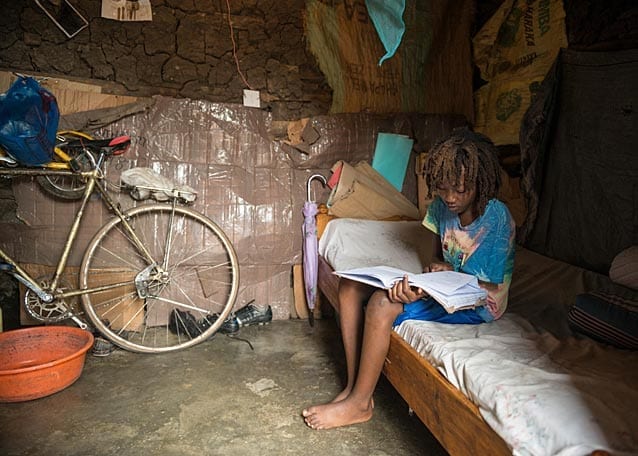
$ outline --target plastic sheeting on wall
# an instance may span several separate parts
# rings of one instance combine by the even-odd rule
[[[312,173],[319,172],[328,178],[332,164],[340,159],[350,162],[371,160],[378,131],[413,135],[417,150],[426,149],[452,127],[465,123],[462,116],[422,115],[349,115],[312,117],[309,121],[319,137],[304,153],[270,137],[272,119],[268,112],[239,105],[217,104],[205,101],[155,97],[155,102],[144,112],[123,118],[95,132],[98,138],[128,133],[132,138],[132,146],[125,155],[113,158],[108,165],[105,176],[115,191],[122,171],[135,167],[149,167],[179,184],[189,185],[199,193],[193,208],[205,213],[228,234],[238,253],[241,277],[237,308],[254,299],[257,304],[271,304],[275,319],[288,319],[292,300],[291,271],[293,264],[301,263],[303,204],[306,199],[306,180]],[[3,247],[20,261],[45,265],[55,265],[77,206],[75,202],[54,201],[29,179],[15,179],[14,186],[19,216],[25,225],[4,230]],[[96,199],[89,204],[70,263],[74,267],[80,263],[84,249],[95,232],[111,216]],[[114,195],[124,209],[137,203],[126,192]],[[316,194],[317,202],[326,202],[328,190]],[[416,185],[412,166],[413,189],[416,195]]]

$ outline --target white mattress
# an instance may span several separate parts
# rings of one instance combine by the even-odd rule
[[[508,444],[515,455],[586,455],[597,449],[604,449],[615,455],[638,455],[638,353],[605,348],[591,341],[572,338],[560,341],[547,332],[540,333],[516,314],[506,314],[503,318],[493,323],[481,325],[453,325],[416,321],[405,321],[395,330],[413,347],[432,364],[456,387],[476,404],[485,420]],[[320,242],[320,253],[335,269],[384,264],[411,270],[420,267],[418,254],[413,251],[424,230],[418,222],[378,222],[338,219],[330,222]]]

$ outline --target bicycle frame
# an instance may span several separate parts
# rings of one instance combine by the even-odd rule
[[[128,223],[125,215],[108,193],[102,181],[103,177],[102,166],[106,158],[104,153],[100,153],[93,169],[89,171],[75,172],[68,170],[61,170],[41,168],[0,168],[0,177],[25,176],[82,176],[86,181],[86,186],[80,204],[68,233],[63,249],[58,260],[50,286],[52,293],[43,290],[39,284],[5,252],[0,247],[0,259],[11,268],[10,272],[18,280],[35,293],[47,304],[56,300],[109,290],[128,285],[131,282],[122,282],[99,287],[61,292],[56,291],[62,275],[65,270],[70,253],[75,243],[79,227],[89,200],[95,189],[99,192],[105,205],[121,219],[129,237],[151,266],[157,264],[142,242]],[[80,320],[68,309],[70,317],[84,330],[88,325]],[[173,205],[177,204],[174,199]]]

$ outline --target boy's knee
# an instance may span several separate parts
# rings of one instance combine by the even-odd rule
[[[389,300],[387,296],[387,292],[384,290],[376,290],[371,296],[368,303],[368,306],[371,307],[383,306],[384,304],[389,302]]]
[[[368,302],[367,313],[370,317],[383,318],[391,319],[393,321],[402,310],[402,306],[389,300],[387,290],[377,290],[372,295]]]

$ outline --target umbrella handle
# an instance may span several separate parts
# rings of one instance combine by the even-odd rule
[[[319,174],[313,174],[308,178],[307,183],[307,201],[314,201],[315,200],[311,200],[311,192],[312,182],[314,179],[318,179],[322,184],[324,187],[327,185],[327,181],[325,177],[323,175]]]

